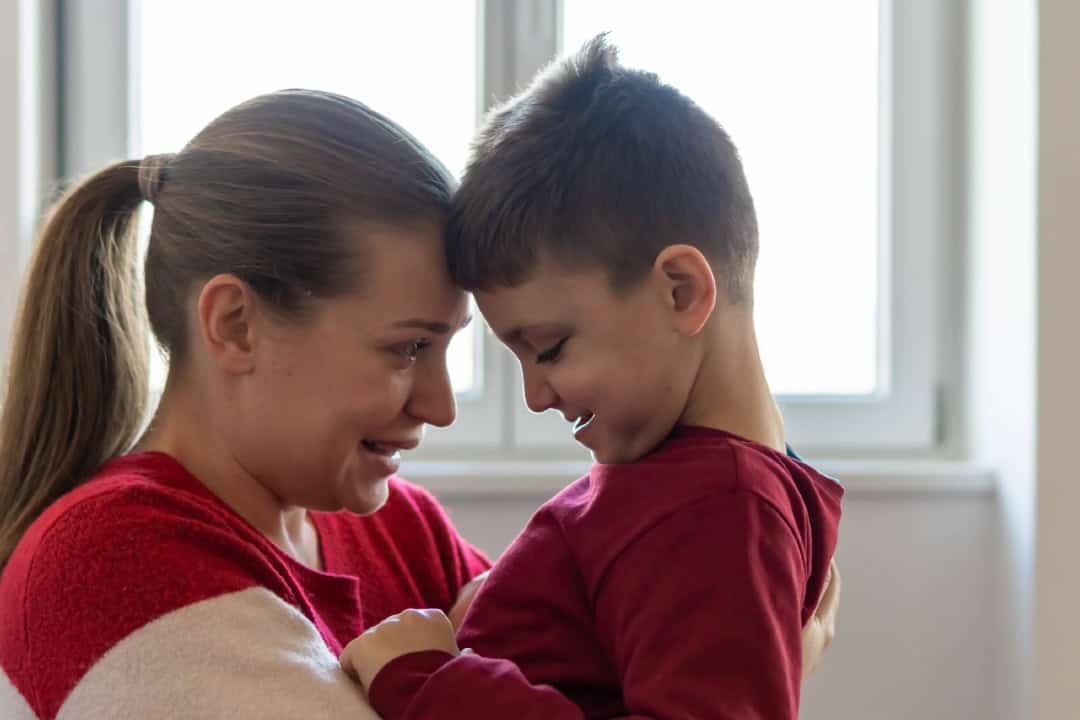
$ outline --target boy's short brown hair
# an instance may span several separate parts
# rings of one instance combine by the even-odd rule
[[[588,42],[579,52],[556,63],[538,76],[527,90],[492,112],[474,144],[473,155],[450,212],[447,248],[450,271],[457,284],[471,290],[516,286],[527,280],[541,260],[549,259],[566,268],[605,267],[616,290],[628,288],[645,276],[663,247],[684,242],[699,248],[713,264],[735,303],[749,298],[758,245],[755,211],[737,150],[722,127],[690,99],[649,73],[620,66],[615,48],[601,35]]]

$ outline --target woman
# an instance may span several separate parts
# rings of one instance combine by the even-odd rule
[[[286,91],[253,99],[218,117],[177,155],[114,164],[70,191],[52,213],[40,238],[18,321],[0,436],[0,708],[3,718],[358,718],[375,716],[336,660],[344,644],[375,622],[409,607],[461,608],[469,599],[469,581],[488,567],[487,560],[458,536],[433,497],[394,477],[400,452],[418,444],[424,424],[449,425],[455,412],[444,355],[451,335],[468,321],[466,295],[449,282],[442,254],[441,226],[453,185],[443,166],[403,129],[356,101],[323,92]],[[135,299],[135,214],[144,199],[156,207],[146,263],[146,306],[154,336],[170,357],[170,374],[159,407],[145,432],[147,347],[141,301]]]
[[[355,101],[324,93],[289,91],[257,98],[220,116],[175,157],[112,165],[71,191],[49,217],[33,263],[18,325],[0,443],[0,562],[6,562],[0,590],[0,662],[26,717],[364,717],[364,701],[336,666],[340,646],[375,621],[406,607],[431,604],[450,610],[461,588],[489,563],[459,538],[431,496],[394,478],[399,452],[418,444],[424,424],[449,425],[455,414],[444,354],[451,335],[467,321],[466,297],[445,275],[440,233],[453,182],[441,164],[400,127]],[[168,382],[155,418],[128,456],[145,417],[147,349],[135,286],[135,213],[143,198],[156,205],[146,266],[146,306],[155,336],[172,360]]]

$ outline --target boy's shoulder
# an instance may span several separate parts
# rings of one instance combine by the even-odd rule
[[[744,492],[758,496],[764,501],[785,507],[807,490],[818,490],[827,494],[840,496],[844,492],[838,482],[811,467],[793,454],[786,454],[724,431],[701,427],[678,427],[660,447],[637,462],[621,464],[594,464],[587,475],[570,485],[544,506],[547,511],[572,523],[608,509],[623,511],[631,508],[652,515],[661,515],[711,495]]]
[[[799,539],[809,539],[814,524],[824,519],[831,525],[838,521],[843,488],[836,482],[795,457],[720,430],[697,427],[679,427],[658,450],[636,462],[616,465],[595,464],[588,473],[546,504],[536,519],[557,525],[571,547],[621,548],[676,514],[693,513],[696,506],[708,513],[706,500],[735,496],[768,506],[785,520]]]

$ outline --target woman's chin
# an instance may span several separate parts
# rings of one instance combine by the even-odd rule
[[[371,478],[350,478],[342,492],[341,503],[342,508],[358,515],[369,515],[380,509],[387,501],[389,494],[389,477],[375,479]]]

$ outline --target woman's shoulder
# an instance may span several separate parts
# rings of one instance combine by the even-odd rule
[[[155,548],[173,541],[181,545],[200,545],[196,541],[207,535],[242,537],[241,526],[212,494],[174,460],[163,454],[149,453],[122,457],[109,462],[87,481],[52,504],[29,528],[10,559],[4,578],[14,569],[24,568],[32,574],[40,574],[59,563],[81,568],[78,577],[84,576],[106,556],[109,560],[109,571],[117,575],[130,566],[146,573],[158,561],[168,560]]]
[[[165,457],[129,457],[110,463],[88,481],[53,504],[31,525],[0,575],[0,626],[6,630],[0,644],[10,648],[34,639],[35,643],[62,631],[66,645],[80,641],[93,645],[112,640],[174,609],[208,598],[260,585],[288,597],[289,587],[255,539],[208,498]]]
[[[0,668],[19,684],[26,684],[46,667],[67,667],[59,676],[75,679],[125,637],[184,608],[260,587],[290,604],[296,604],[284,572],[252,537],[173,461],[166,457],[130,456],[108,464],[92,478],[51,505],[27,531],[0,576]]]

